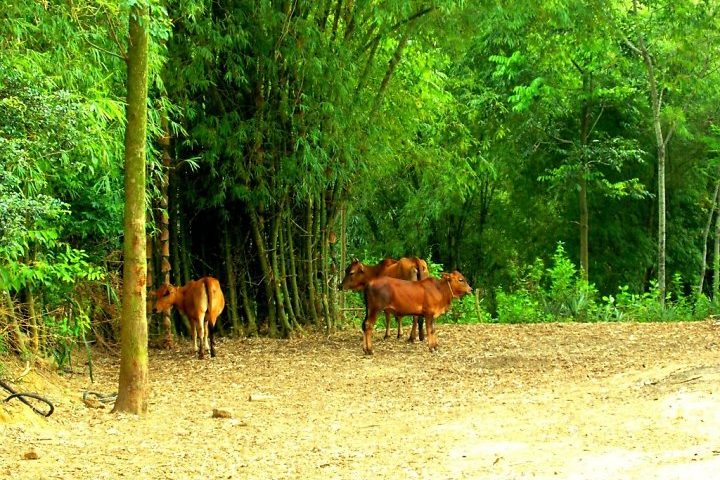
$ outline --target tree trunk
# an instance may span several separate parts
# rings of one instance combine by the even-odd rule
[[[276,213],[272,218],[271,223],[271,238],[270,242],[271,252],[270,256],[272,276],[272,283],[277,312],[277,316],[281,330],[281,335],[285,338],[289,337],[291,333],[291,328],[288,322],[282,291],[280,272],[278,264],[278,249],[282,247],[279,242],[279,233],[281,221],[281,211],[283,208],[283,202],[281,202]]]
[[[159,206],[160,230],[159,234],[160,248],[160,273],[163,284],[169,284],[172,267],[170,260],[170,235],[169,212],[169,183],[171,163],[172,157],[170,151],[170,133],[166,114],[163,112],[161,119],[161,126],[163,130],[163,137],[159,138],[162,149],[162,160],[163,166],[161,178]],[[168,349],[172,348],[174,341],[172,331],[172,324],[170,311],[166,311],[162,313],[161,326],[162,337],[161,344],[162,348]]]
[[[238,336],[242,336],[242,325],[238,314],[239,308],[237,294],[237,287],[234,256],[232,252],[232,247],[228,231],[230,226],[227,224],[223,230],[223,243],[225,255],[225,259],[227,278],[227,286],[226,290],[227,294],[229,315],[231,323],[231,327],[233,335]]]
[[[292,289],[292,300],[296,319],[302,318],[303,314],[300,299],[300,293],[297,280],[298,272],[296,264],[296,256],[293,239],[292,219],[288,214],[286,224],[287,229],[288,251],[288,260],[290,271],[290,282]]]
[[[400,39],[393,55],[388,63],[387,70],[376,95],[370,118],[374,117],[380,105],[381,101],[398,64],[402,57],[403,52],[408,42],[416,20],[412,20]]]
[[[121,328],[121,352],[118,395],[112,412],[147,413],[149,386],[148,370],[147,323],[145,312],[146,289],[145,236],[145,185],[148,69],[148,35],[145,28],[149,21],[149,8],[136,5],[131,10],[129,21],[129,44],[127,56],[127,121],[125,139],[125,180],[123,288],[122,295]]]
[[[330,261],[328,232],[328,210],[325,196],[321,195],[321,202],[319,202],[320,228],[319,234],[320,244],[320,269],[322,280],[321,287],[321,296],[323,308],[323,314],[325,318],[325,328],[327,333],[331,332],[334,326],[334,320],[330,306],[329,294],[330,272],[329,265]]]
[[[293,330],[299,326],[293,304],[293,297],[291,294],[288,282],[288,271],[287,267],[288,261],[286,257],[288,253],[288,248],[285,239],[285,223],[282,218],[279,221],[279,257],[278,261],[280,271],[279,271],[281,282],[283,298],[285,303],[285,307],[288,318],[288,322]],[[283,213],[282,217],[288,216]]]
[[[581,169],[579,181],[579,201],[580,255],[581,275],[584,280],[588,280],[589,276],[589,217],[587,195],[587,182],[588,170],[587,163],[589,159],[585,158],[586,150],[589,142],[590,126],[590,100],[586,99],[583,103],[581,123],[580,140],[581,147],[583,154],[580,160],[581,164]],[[591,90],[589,75],[587,71],[582,71],[583,79],[583,91],[588,97]]]
[[[306,232],[305,251],[306,273],[306,279],[308,287],[308,311],[313,325],[319,325],[319,320],[316,299],[316,292],[315,285],[316,271],[314,267],[313,250],[313,203],[312,196],[309,196],[306,208]]]
[[[714,243],[713,274],[712,297],[714,302],[717,302],[720,298],[719,291],[720,293],[720,215],[716,215]]]
[[[247,321],[245,332],[247,336],[256,336],[258,332],[255,312],[253,308],[247,288],[247,282],[243,278],[239,283],[240,293],[244,311]]]
[[[251,209],[250,214],[251,224],[253,235],[256,245],[259,261],[263,276],[262,282],[265,291],[267,306],[267,312],[268,332],[271,337],[277,337],[277,320],[275,300],[275,294],[273,286],[273,273],[268,256],[268,251],[263,231],[263,218],[255,211]]]
[[[156,325],[153,318],[153,300],[154,278],[154,268],[153,264],[154,260],[153,255],[153,240],[150,235],[146,235],[146,246],[145,250],[146,270],[146,283],[147,287],[146,296],[146,316],[148,324],[150,338],[158,334],[160,330],[159,325]]]
[[[347,264],[347,206],[344,201],[340,209],[340,264],[341,272],[343,272]],[[341,290],[339,294],[340,321],[344,323],[344,310],[346,305],[345,300],[345,291]]]
[[[26,351],[26,347],[24,335],[21,330],[19,321],[15,312],[15,305],[9,291],[4,291],[3,293],[4,301],[6,305],[6,318],[5,322],[10,332],[10,348],[15,352],[21,354]]]
[[[28,316],[28,331],[30,338],[30,349],[33,354],[38,355],[40,351],[40,320],[37,314],[36,301],[32,287],[28,286],[26,290],[26,297]]]
[[[710,230],[712,224],[712,220],[719,202],[718,194],[720,193],[720,180],[716,184],[715,191],[712,204],[706,225],[705,226],[703,236],[703,252],[701,262],[700,276],[698,284],[697,295],[699,296],[703,294],[704,281],[707,269],[707,256],[708,242]]]

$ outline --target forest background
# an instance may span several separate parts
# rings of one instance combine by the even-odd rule
[[[437,1],[397,0],[250,1],[152,0],[144,27],[149,33],[147,213],[149,292],[165,280],[180,284],[206,274],[221,280],[228,304],[220,325],[221,334],[288,337],[308,327],[340,328],[352,321],[344,309],[362,304],[358,294],[343,295],[337,288],[347,262],[355,257],[371,263],[388,256],[419,256],[428,259],[433,273],[459,268],[479,293],[456,305],[450,321],[644,321],[701,319],[718,311],[720,220],[718,215],[720,74],[719,2],[714,0],[638,1]],[[78,341],[116,341],[122,286],[127,19],[137,0],[11,1],[0,16],[0,349],[52,355],[61,365]],[[151,341],[171,341],[173,332],[186,333],[184,321],[149,317]]]

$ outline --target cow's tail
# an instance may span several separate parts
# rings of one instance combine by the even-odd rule
[[[213,303],[212,299],[213,289],[209,279],[207,277],[204,283],[206,291],[208,306],[205,315],[207,320],[206,327],[208,331],[209,344],[210,348],[210,353],[211,357],[216,357],[214,338],[215,328],[215,324],[217,321],[213,324],[208,317],[212,309]]]
[[[364,319],[362,323],[362,332],[365,332],[366,320],[367,322],[369,310],[368,309],[368,286],[366,285],[363,289],[363,293],[365,308],[365,315]]]

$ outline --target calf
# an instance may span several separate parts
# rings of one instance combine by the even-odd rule
[[[173,305],[184,315],[188,318],[191,328],[191,333],[194,344],[194,349],[200,359],[204,359],[204,350],[209,350],[212,358],[216,356],[214,345],[214,328],[217,318],[223,311],[225,304],[224,296],[217,279],[208,276],[189,282],[181,287],[176,287],[169,284],[162,285],[156,293],[157,299],[155,307],[156,312],[168,312]],[[198,336],[200,341],[198,346]]]
[[[428,266],[424,260],[416,257],[409,258],[404,257],[397,261],[390,258],[385,259],[377,265],[365,265],[355,259],[347,268],[341,286],[342,290],[363,290],[370,281],[383,276],[412,281],[422,280],[429,277]],[[417,337],[418,325],[420,342],[424,340],[422,317],[414,316],[409,342],[414,342]],[[390,322],[390,312],[385,311],[386,329],[385,338],[389,338]],[[397,337],[402,338],[402,316],[395,315],[398,327]]]
[[[368,283],[365,290],[366,310],[366,316],[362,326],[363,332],[363,349],[366,354],[373,354],[372,333],[379,311],[392,311],[397,315],[421,315],[425,318],[429,350],[436,351],[438,343],[435,331],[434,320],[448,310],[453,298],[458,298],[473,291],[461,273],[455,271],[449,274],[444,273],[440,279],[430,278],[415,282],[401,280],[389,277],[380,277]]]

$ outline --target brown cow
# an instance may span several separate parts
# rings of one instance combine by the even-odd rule
[[[156,312],[168,312],[173,305],[184,315],[188,318],[191,326],[191,333],[194,344],[194,349],[200,359],[204,359],[204,350],[209,350],[212,358],[216,356],[214,345],[214,328],[217,318],[223,311],[225,304],[224,296],[217,279],[208,276],[189,282],[180,288],[166,283],[160,287],[156,293],[157,299],[155,307]],[[200,345],[198,345],[198,336],[200,340]]]
[[[379,311],[393,311],[396,315],[421,315],[425,317],[429,348],[431,352],[437,349],[438,342],[435,331],[434,320],[448,310],[453,298],[458,298],[471,292],[472,289],[460,272],[455,271],[451,273],[444,273],[440,279],[430,278],[415,282],[401,280],[389,277],[380,277],[369,282],[365,290],[366,306],[366,315],[363,325],[363,349],[366,354],[372,354],[372,333]]]
[[[409,258],[404,257],[397,261],[390,258],[385,259],[376,265],[365,265],[355,258],[347,268],[341,286],[342,290],[363,290],[369,281],[384,276],[412,281],[423,280],[429,276],[427,263],[423,260],[415,257]],[[424,335],[421,317],[413,317],[413,323],[411,333],[408,341],[414,342],[417,337],[418,324],[420,340],[424,340]],[[397,338],[402,338],[402,316],[395,315],[398,326]],[[386,321],[386,329],[385,338],[389,338],[390,321],[390,313],[385,311]]]

